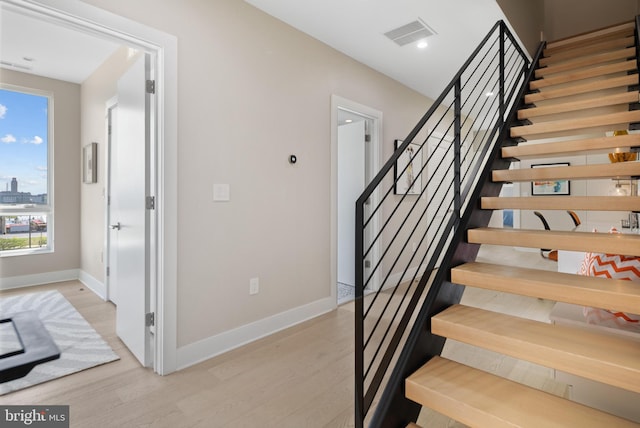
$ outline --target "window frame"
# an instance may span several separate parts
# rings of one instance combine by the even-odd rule
[[[55,245],[54,234],[55,226],[54,211],[54,108],[54,95],[53,91],[39,89],[21,86],[0,82],[0,89],[31,95],[45,97],[47,101],[47,196],[47,204],[42,205],[38,204],[0,205],[0,217],[15,216],[42,215],[46,215],[47,229],[46,233],[47,241],[47,245],[43,247],[33,248],[24,248],[0,251],[0,258],[16,256],[20,256],[53,253]]]

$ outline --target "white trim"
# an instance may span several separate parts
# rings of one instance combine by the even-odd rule
[[[5,290],[40,285],[44,284],[76,280],[79,278],[79,271],[77,268],[68,270],[18,276],[0,278],[0,290]]]
[[[382,149],[382,135],[383,113],[372,108],[336,95],[332,93],[331,98],[331,146],[330,150],[331,164],[331,171],[330,232],[330,272],[332,284],[331,295],[337,305],[337,206],[338,184],[337,180],[338,156],[338,109],[347,110],[364,117],[373,120],[372,138],[371,142],[372,146],[370,163],[367,167],[371,177],[365,177],[368,183],[380,169],[380,161]],[[380,270],[378,270],[367,288],[375,290],[380,287]],[[372,260],[379,260],[379,246],[376,242],[371,252]],[[371,196],[371,206],[377,206],[379,202],[379,193],[377,189]],[[379,217],[377,213],[371,221],[372,230],[379,230]]]
[[[177,369],[179,370],[209,359],[259,339],[334,310],[336,304],[335,299],[328,297],[251,323],[181,347],[177,351]]]
[[[106,285],[102,282],[97,279],[86,272],[80,269],[78,280],[102,299],[106,301],[107,299],[106,289]]]
[[[156,190],[157,246],[155,251],[157,271],[155,275],[157,279],[156,350],[155,371],[160,374],[168,374],[176,370],[177,330],[177,177],[177,115],[178,111],[177,86],[178,59],[177,54],[177,37],[77,0],[4,0],[2,5],[7,4],[32,12],[39,13],[50,21],[104,37],[110,37],[123,43],[136,46],[157,54],[156,78],[158,127],[157,132],[157,186]]]
[[[112,298],[113,291],[110,284],[109,270],[111,262],[110,257],[110,227],[111,223],[110,212],[111,178],[112,156],[112,131],[111,133],[113,111],[117,106],[117,95],[108,100],[105,105],[105,118],[107,135],[105,137],[106,145],[106,149],[104,153],[105,159],[104,169],[105,168],[103,193],[105,202],[104,207],[104,216],[105,222],[104,235],[103,258],[104,262],[103,269],[105,293],[104,296],[105,300],[113,301]]]

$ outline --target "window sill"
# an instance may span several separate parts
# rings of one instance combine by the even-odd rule
[[[32,248],[28,249],[24,249],[8,250],[0,251],[0,258],[20,256],[24,256],[53,253],[55,251],[50,248]]]

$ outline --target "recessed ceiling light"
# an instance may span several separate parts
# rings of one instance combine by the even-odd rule
[[[416,46],[420,49],[424,49],[428,47],[428,42],[426,40],[422,40],[418,42]]]
[[[490,91],[485,94],[487,97],[490,97],[494,95],[494,92]]]
[[[345,123],[351,123],[354,121],[351,119],[347,119],[346,118]]]

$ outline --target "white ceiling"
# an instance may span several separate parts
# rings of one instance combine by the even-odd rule
[[[380,72],[431,98],[437,98],[485,35],[498,20],[506,18],[495,0],[303,0],[244,0],[254,6]],[[413,21],[421,19],[438,34],[427,38],[429,46],[421,51],[413,44],[400,47],[387,38],[384,33]]]
[[[299,0],[244,0],[256,7],[382,73],[432,98],[436,98],[495,22],[505,17],[495,0],[305,0],[302,8]],[[0,2],[0,59],[2,67],[76,83],[82,83],[119,45],[111,41],[25,15]],[[384,33],[420,18],[437,33],[428,38],[429,46],[422,51],[411,44],[400,47],[387,38]]]
[[[3,4],[0,8],[0,59],[2,68],[24,72],[80,84],[120,46],[114,42],[56,24],[51,23],[20,13]]]

